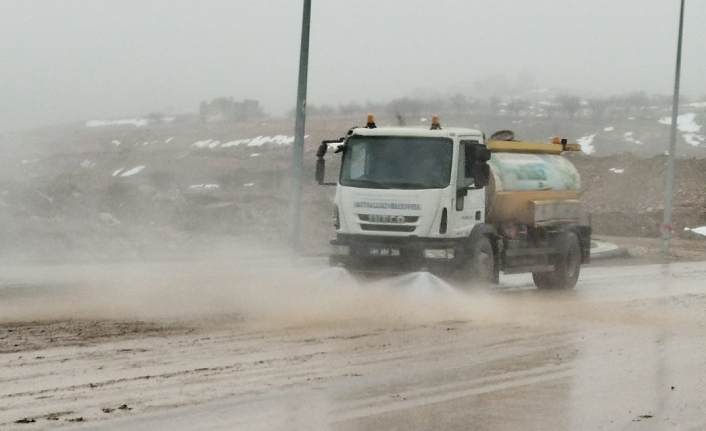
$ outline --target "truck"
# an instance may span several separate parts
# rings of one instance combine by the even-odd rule
[[[503,131],[495,134],[487,141],[484,133],[475,129],[442,127],[437,116],[432,117],[431,127],[376,127],[374,116],[369,115],[366,127],[352,127],[343,138],[322,141],[317,152],[315,180],[322,185],[335,185],[336,191],[333,203],[333,226],[337,235],[331,242],[330,265],[343,267],[353,272],[396,272],[427,271],[466,286],[499,283],[500,274],[530,273],[538,289],[572,289],[577,283],[582,265],[590,262],[591,229],[580,204],[580,176],[571,162],[561,154],[567,151],[580,151],[580,146],[558,138],[546,143],[515,141],[513,132]],[[330,148],[342,156],[337,182],[325,182],[326,155]]]

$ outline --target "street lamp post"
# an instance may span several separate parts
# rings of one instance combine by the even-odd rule
[[[669,248],[671,233],[672,207],[675,170],[675,159],[678,115],[679,107],[680,75],[681,67],[682,45],[685,0],[681,0],[678,40],[673,100],[671,126],[669,149],[669,156],[667,166],[667,173],[664,210],[664,216],[662,228],[662,251],[665,255],[669,253]]]
[[[299,250],[300,230],[300,220],[302,184],[306,103],[309,47],[311,4],[311,0],[304,0],[302,27],[300,55],[298,87],[296,107],[295,138],[293,146],[291,176],[292,181],[289,208],[288,240],[292,251],[295,255]]]

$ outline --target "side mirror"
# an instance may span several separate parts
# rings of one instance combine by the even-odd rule
[[[325,160],[324,158],[328,150],[328,145],[335,143],[343,143],[345,140],[345,138],[340,138],[335,140],[324,140],[320,145],[317,151],[316,156],[317,157],[315,173],[315,181],[320,185],[336,185],[336,183],[324,183],[325,175]],[[334,153],[342,152],[341,148],[345,145],[340,145]]]
[[[320,185],[323,185],[325,176],[325,160],[322,158],[318,158],[316,162],[315,178],[316,182]]]
[[[473,164],[472,169],[474,181],[474,185],[476,189],[480,189],[487,186],[489,184],[490,176],[490,168],[487,161],[477,161]]]
[[[323,184],[325,176],[325,162],[324,157],[327,152],[328,148],[328,144],[326,142],[322,142],[319,147],[316,154],[317,159],[315,173],[315,180],[319,185]]]
[[[475,143],[473,152],[474,158],[475,160],[480,161],[487,162],[491,157],[491,153],[489,149],[485,146],[481,144],[476,144]]]

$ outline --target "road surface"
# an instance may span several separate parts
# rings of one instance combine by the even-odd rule
[[[263,262],[237,265],[204,264],[7,268],[0,279],[0,430],[78,429],[83,430],[475,430],[705,430],[706,421],[706,263],[619,267],[584,268],[578,287],[572,292],[538,292],[527,276],[505,276],[501,287],[491,291],[460,292],[423,274],[402,282],[357,285],[337,270],[318,270],[316,264],[289,265],[272,261],[263,272]]]

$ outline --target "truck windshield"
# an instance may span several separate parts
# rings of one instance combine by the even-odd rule
[[[340,179],[340,184],[344,186],[367,188],[386,188],[417,189],[446,188],[450,182],[453,148],[453,140],[446,138],[399,137],[388,137],[384,136],[368,137],[355,136],[348,139],[343,157]]]

